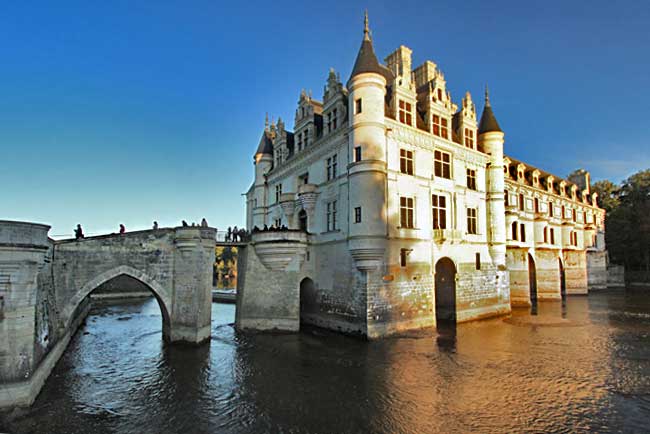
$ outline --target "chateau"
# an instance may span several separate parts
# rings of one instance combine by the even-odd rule
[[[604,243],[604,211],[597,207],[596,194],[590,192],[589,172],[577,171],[566,180],[504,154],[504,136],[491,106],[487,90],[482,113],[477,123],[477,107],[468,91],[457,106],[446,87],[445,76],[434,62],[428,61],[413,69],[410,49],[402,45],[380,63],[375,54],[366,16],[363,40],[347,84],[331,69],[321,103],[303,90],[298,101],[293,131],[289,131],[281,119],[269,125],[268,120],[254,156],[255,180],[246,194],[248,228],[287,227],[285,231],[263,231],[254,233],[250,247],[242,250],[245,271],[241,273],[237,318],[239,328],[296,330],[301,322],[374,338],[400,331],[436,325],[437,321],[448,319],[460,322],[509,313],[514,306],[528,306],[539,300],[559,300],[567,294],[586,294],[590,285],[601,286],[606,282],[606,253]]]

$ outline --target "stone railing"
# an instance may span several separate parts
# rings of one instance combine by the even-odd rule
[[[433,241],[437,243],[452,242],[457,242],[463,240],[463,235],[462,231],[458,230],[450,229],[434,229],[432,236]]]

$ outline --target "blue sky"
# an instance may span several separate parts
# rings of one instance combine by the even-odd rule
[[[650,4],[643,1],[472,1],[328,2],[114,1],[2,2],[0,13],[0,218],[51,223],[51,235],[70,234],[78,222],[91,234],[116,231],[120,222],[130,230],[146,228],[156,219],[163,226],[177,225],[181,219],[198,222],[203,217],[219,228],[245,223],[243,196],[253,177],[252,155],[259,139],[266,112],[291,126],[300,88],[311,89],[319,100],[330,66],[347,80],[362,37],[363,9],[368,7],[376,52],[382,59],[402,43],[412,49],[414,67],[430,58],[441,67],[456,103],[468,89],[482,108],[483,84],[489,83],[493,108],[506,135],[506,153],[561,176],[581,166],[591,171],[593,180],[608,178],[616,182],[639,170],[650,167],[650,31]]]

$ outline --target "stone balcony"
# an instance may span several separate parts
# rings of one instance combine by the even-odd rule
[[[273,271],[285,271],[289,269],[299,269],[305,257],[307,251],[308,239],[307,232],[296,230],[280,230],[276,231],[270,231],[254,232],[251,236],[251,242],[259,259],[266,268]]]
[[[451,229],[434,229],[432,234],[432,238],[435,243],[440,244],[447,242],[452,243],[458,242],[462,241],[463,237],[463,232],[459,230]]]

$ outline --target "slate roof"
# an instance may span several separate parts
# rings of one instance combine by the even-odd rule
[[[257,149],[256,154],[266,154],[273,155],[273,145],[271,137],[269,131],[265,130],[262,135]]]
[[[481,116],[478,130],[478,134],[489,132],[502,132],[489,103],[489,100],[487,100]]]

